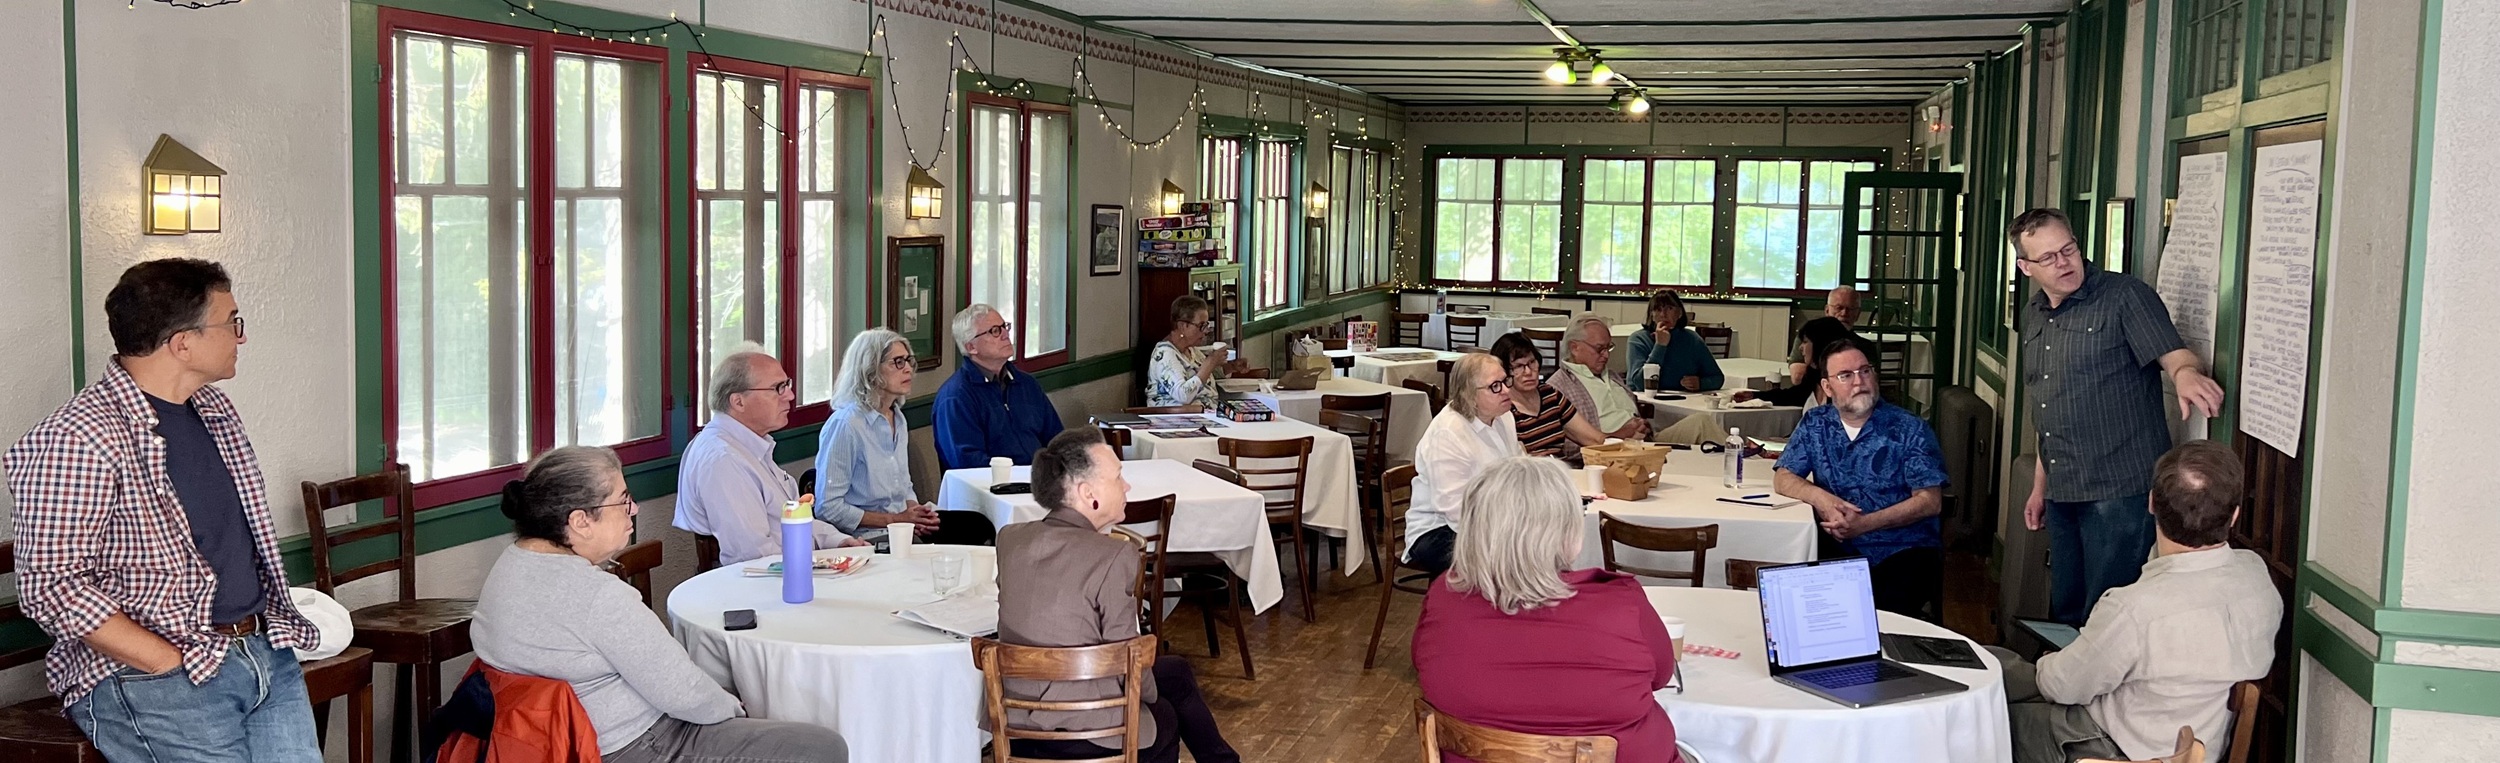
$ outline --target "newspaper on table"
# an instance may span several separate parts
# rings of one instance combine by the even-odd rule
[[[926,604],[895,612],[894,616],[905,621],[946,632],[965,639],[993,635],[998,631],[999,607],[996,598],[975,592],[963,592]]]

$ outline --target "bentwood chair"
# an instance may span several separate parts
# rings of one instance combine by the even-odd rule
[[[1404,565],[1406,512],[1411,503],[1412,484],[1417,471],[1412,464],[1399,464],[1383,474],[1377,493],[1380,512],[1377,534],[1381,555],[1377,562],[1381,571],[1379,601],[1374,628],[1366,651],[1365,670],[1373,667],[1384,629],[1391,598],[1397,591],[1421,595],[1427,593],[1433,574]]]
[[[1157,656],[1157,636],[1142,635],[1132,639],[1094,646],[1053,648],[1012,645],[992,638],[975,638],[972,643],[972,656],[983,675],[984,710],[994,735],[989,756],[992,763],[1010,763],[1043,759],[1014,757],[1010,751],[1013,739],[1069,741],[1118,739],[1121,753],[1090,759],[1085,763],[1135,763],[1143,729],[1135,722],[1140,716],[1143,680]],[[1004,681],[1011,679],[1046,681],[1122,680],[1123,691],[1118,697],[1078,701],[1013,699],[1003,695]],[[1067,730],[1034,730],[1017,728],[1008,724],[1008,709],[1035,711],[1078,711],[1121,708],[1120,724],[1104,728]],[[1177,733],[1176,729],[1164,729],[1162,733]]]
[[[1226,464],[1242,476],[1244,487],[1265,495],[1267,520],[1270,530],[1295,558],[1305,621],[1316,622],[1314,565],[1302,540],[1307,531],[1303,521],[1310,458],[1315,438],[1306,436],[1284,440],[1253,440],[1219,437],[1216,450],[1226,459]],[[1244,459],[1269,464],[1280,461],[1289,462],[1289,466],[1244,466]]]
[[[1605,569],[1625,574],[1664,579],[1687,580],[1692,587],[1702,587],[1706,569],[1708,550],[1715,548],[1719,527],[1715,524],[1676,528],[1649,527],[1620,520],[1605,512],[1600,512],[1599,530]],[[1671,571],[1617,563],[1615,547],[1618,543],[1629,547],[1659,552],[1693,554],[1692,563],[1686,571]]]
[[[1613,763],[1617,757],[1618,740],[1610,736],[1549,736],[1510,731],[1472,724],[1439,712],[1420,697],[1414,705],[1424,763],[1442,763],[1444,752],[1462,756],[1477,763]]]
[[[350,614],[355,627],[354,645],[371,649],[373,662],[397,665],[390,760],[401,763],[417,758],[416,747],[431,728],[431,711],[442,704],[441,665],[471,651],[469,627],[476,602],[470,598],[419,598],[416,593],[416,514],[407,467],[393,463],[386,470],[325,483],[301,482],[303,508],[310,533],[315,589],[333,595],[339,585],[386,573],[397,573],[398,595],[394,600],[357,609]],[[396,534],[398,554],[345,570],[333,569],[337,547]],[[326,510],[381,500],[393,515],[384,520],[334,531],[323,522]]]

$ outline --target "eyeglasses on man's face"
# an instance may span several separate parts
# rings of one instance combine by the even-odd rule
[[[1011,332],[1012,323],[1003,321],[987,329],[976,332],[975,338],[1006,338]]]
[[[1877,377],[1877,369],[1870,367],[1860,367],[1860,368],[1837,371],[1829,374],[1828,378],[1847,384],[1853,385],[1861,382],[1874,383]]]
[[[176,333],[192,331],[203,331],[214,328],[229,328],[237,339],[245,338],[245,319],[238,315],[229,321],[194,325],[177,331]]]
[[[768,387],[752,387],[741,390],[745,392],[765,391],[774,393],[778,395],[791,393],[794,389],[794,382],[786,379],[776,384]]]
[[[2038,257],[2021,257],[2022,261],[2035,265],[2047,265],[2059,262],[2075,260],[2081,258],[2081,252],[2077,243],[2071,240],[2060,248],[2043,254]]]

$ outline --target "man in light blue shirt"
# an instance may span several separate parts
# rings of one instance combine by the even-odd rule
[[[681,459],[673,525],[694,533],[713,536],[719,544],[718,564],[725,565],[781,555],[781,511],[786,501],[812,502],[812,497],[801,495],[797,481],[773,460],[774,443],[769,434],[785,426],[796,396],[789,376],[776,359],[759,351],[740,351],[727,356],[714,371],[708,395],[715,417],[689,444]],[[867,545],[821,520],[811,523],[816,549]]]
[[[845,353],[835,386],[833,411],[820,432],[814,512],[817,518],[855,536],[870,537],[895,531],[898,526],[916,527],[922,542],[968,545],[990,545],[997,529],[987,515],[969,511],[939,511],[916,500],[909,468],[909,426],[900,409],[917,371],[909,342],[893,331],[878,327],[856,336]]]

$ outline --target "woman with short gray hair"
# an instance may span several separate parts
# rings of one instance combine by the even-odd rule
[[[1509,382],[1498,360],[1490,354],[1470,353],[1458,358],[1449,374],[1450,387],[1448,404],[1428,425],[1417,446],[1414,463],[1416,474],[1405,532],[1407,566],[1436,573],[1448,568],[1461,494],[1469,478],[1502,459],[1523,455],[1509,399]]]
[[[1421,693],[1438,711],[1484,726],[1547,735],[1601,735],[1616,738],[1621,763],[1676,763],[1679,759],[1672,723],[1652,694],[1674,677],[1675,646],[1636,578],[1599,569],[1572,569],[1586,531],[1581,502],[1562,465],[1549,458],[1517,457],[1491,464],[1466,486],[1451,568],[1430,586],[1411,646]]]
[[[744,718],[741,703],[697,667],[632,587],[602,568],[631,542],[637,509],[613,450],[569,445],[540,454],[503,492],[502,511],[512,520],[516,541],[499,556],[480,593],[471,629],[477,659],[501,671],[568,682],[597,735],[600,759],[614,763],[720,760],[730,756],[743,761],[844,761],[848,754],[840,735],[816,725]]]

